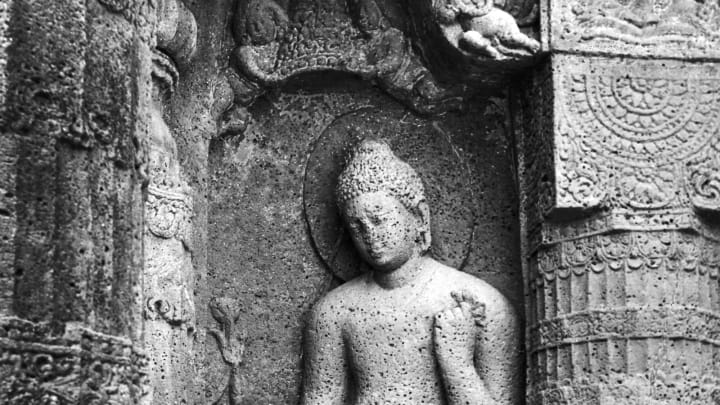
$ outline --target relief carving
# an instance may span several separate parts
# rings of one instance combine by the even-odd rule
[[[245,338],[238,322],[239,314],[239,303],[234,300],[225,298],[213,298],[209,304],[212,316],[220,325],[220,329],[212,329],[208,332],[215,338],[223,360],[230,368],[227,386],[223,391],[222,396],[213,404],[227,403],[231,405],[239,405],[241,402],[241,396],[243,383],[240,373],[240,368],[244,362],[245,342]]]
[[[151,135],[148,160],[148,170],[149,176],[148,195],[145,205],[145,216],[148,232],[146,239],[145,282],[146,314],[150,319],[162,319],[173,324],[189,323],[192,330],[194,319],[194,302],[188,289],[192,275],[190,235],[193,215],[192,190],[182,178],[175,141],[162,115],[162,109],[157,98],[155,108],[150,112],[151,120]],[[178,76],[168,58],[157,52],[154,59],[165,63],[156,62],[156,78],[172,78]],[[165,88],[172,88],[173,82],[165,83]],[[156,90],[159,98],[161,90],[159,86]]]
[[[602,0],[579,0],[571,1],[549,0],[550,16],[552,30],[550,40],[552,48],[560,50],[599,52],[606,54],[623,54],[635,56],[647,56],[677,58],[718,58],[720,54],[717,50],[720,42],[720,6],[717,1],[683,0]]]
[[[144,372],[147,357],[132,346],[129,340],[106,335],[83,328],[72,329],[68,327],[63,336],[54,336],[47,324],[38,324],[16,318],[2,318],[0,322],[0,373],[3,377],[0,383],[0,403],[9,404],[135,404],[144,394],[143,387],[147,387],[147,377]]]
[[[511,14],[496,6],[494,0],[440,0],[440,4],[436,6],[436,13],[446,35],[451,43],[471,53],[497,60],[531,56],[540,50],[540,43],[521,32],[514,18]]]
[[[175,138],[165,119],[167,97],[174,91],[179,75],[175,64],[186,62],[194,54],[197,30],[194,18],[180,1],[167,0],[159,3],[159,19],[157,29],[157,48],[152,53],[152,101],[148,112],[149,138],[147,171],[148,175],[147,198],[145,202],[145,217],[143,287],[145,328],[144,341],[149,357],[149,376],[153,389],[150,400],[155,403],[187,402],[189,393],[185,386],[190,383],[193,368],[192,353],[196,319],[193,291],[194,283],[193,246],[194,193],[183,177]]]
[[[558,68],[542,86],[551,87],[554,94],[552,103],[556,121],[551,124],[556,133],[552,142],[554,154],[526,158],[530,162],[548,160],[544,174],[552,173],[554,180],[552,186],[543,189],[537,201],[550,201],[549,206],[542,209],[578,209],[585,210],[606,208],[663,215],[672,211],[691,210],[691,206],[706,210],[717,206],[713,174],[719,167],[711,154],[719,145],[718,130],[720,82],[715,67],[709,64],[686,65],[681,62],[667,62],[660,68],[651,63],[639,61],[618,63],[599,58],[589,58],[578,61],[569,56],[557,56],[552,64]],[[539,142],[538,128],[528,130],[537,134],[527,138],[527,142]],[[682,66],[687,73],[680,78],[675,72]]]
[[[608,271],[630,271],[662,268],[672,271],[682,271],[695,273],[703,276],[707,275],[712,279],[717,279],[720,266],[720,246],[717,240],[701,238],[691,234],[679,233],[671,231],[643,233],[624,233],[604,234],[567,240],[554,244],[552,249],[543,249],[538,256],[538,268],[544,270],[537,275],[543,277],[548,282],[556,278],[567,279],[572,274],[580,276],[590,272],[597,273]]]
[[[331,70],[356,74],[378,83],[392,95],[420,112],[433,113],[455,109],[460,106],[463,86],[446,90],[413,52],[410,40],[402,30],[392,24],[399,17],[391,15],[392,11],[373,0],[328,1],[304,0],[287,9],[272,1],[247,0],[239,2],[235,15],[234,28],[236,39],[239,45],[235,52],[235,59],[241,71],[253,80],[264,86],[278,86],[293,76],[304,73]]]
[[[707,148],[701,155],[686,164],[687,170],[687,191],[690,197],[692,204],[697,208],[704,211],[716,212],[720,211],[720,142],[711,148]]]
[[[529,258],[530,284],[528,301],[531,305],[528,334],[529,356],[529,401],[534,404],[588,404],[615,401],[624,404],[711,404],[720,396],[720,378],[718,374],[716,353],[720,344],[720,295],[718,291],[718,272],[720,268],[720,242],[690,232],[668,231],[637,231],[612,233],[569,240],[542,247]]]
[[[718,92],[720,84],[714,64],[663,60],[617,59],[556,54],[550,63],[534,72],[516,121],[521,130],[521,186],[525,243],[523,252],[527,285],[528,404],[713,404],[720,398],[720,375],[717,368],[720,325],[718,275],[720,268],[720,233],[714,220],[718,204]],[[655,2],[657,10],[677,13],[679,2]],[[654,2],[627,1],[617,8],[645,7]],[[602,12],[608,16],[618,10],[610,7]]]
[[[369,403],[457,404],[474,403],[514,404],[519,400],[521,377],[519,370],[519,326],[512,307],[502,295],[487,283],[436,261],[427,253],[432,243],[430,211],[421,179],[412,167],[395,156],[386,143],[365,139],[357,145],[338,181],[336,199],[344,222],[358,252],[371,269],[331,291],[316,304],[306,330],[304,391],[302,403],[306,405],[336,403],[364,404]]]
[[[378,119],[378,110],[366,108],[342,116],[327,124],[308,160],[305,173],[303,197],[307,223],[316,249],[332,273],[341,279],[347,281],[360,275],[366,266],[358,254],[338,212],[335,194],[338,178],[345,164],[343,158],[353,146],[370,134],[376,139],[382,139],[392,147],[396,155],[416,166],[424,180],[432,184],[426,191],[433,219],[432,226],[433,242],[430,250],[434,258],[451,267],[462,269],[470,254],[470,244],[477,230],[477,213],[474,208],[473,181],[468,168],[469,163],[457,153],[457,146],[435,126],[419,117],[407,116],[404,111],[397,112],[386,118]]]

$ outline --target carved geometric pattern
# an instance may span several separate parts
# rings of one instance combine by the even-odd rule
[[[554,50],[600,54],[692,59],[720,59],[720,7],[717,1],[681,0],[544,0],[547,4],[546,9],[549,13],[546,23],[549,34],[549,46]]]
[[[717,279],[720,266],[720,241],[686,231],[636,231],[599,234],[561,240],[540,247],[529,257],[528,337],[530,381],[529,394],[530,404],[604,404],[616,402],[623,404],[711,404],[720,394],[720,286]]]
[[[650,210],[635,210],[616,208],[609,212],[603,212],[578,220],[559,223],[543,223],[528,235],[528,245],[534,252],[540,245],[549,246],[560,242],[591,237],[598,235],[621,231],[632,231],[653,232],[673,230],[686,230],[702,235],[711,240],[720,240],[720,231],[707,224],[694,212],[686,209]]]
[[[558,243],[551,248],[541,250],[537,255],[538,276],[550,281],[556,278],[568,278],[571,274],[582,275],[589,272],[600,273],[606,271],[619,271],[630,272],[646,269],[653,270],[661,268],[668,271],[696,272],[701,275],[708,274],[710,278],[717,279],[720,268],[720,242],[704,238],[688,233],[670,231],[660,232],[637,232],[602,234]]]
[[[683,77],[678,77],[677,70],[655,71],[627,74],[627,66],[611,68],[592,66],[596,73],[588,74],[589,69],[576,72],[567,71],[561,78],[560,88],[567,91],[568,97],[565,112],[566,123],[570,128],[581,149],[621,164],[635,168],[662,166],[689,157],[708,145],[715,137],[719,123],[720,111],[720,78],[714,70],[715,77],[696,76],[684,69]]]
[[[143,354],[135,350],[130,342],[126,339],[105,335],[82,328],[67,330],[62,337],[54,337],[47,325],[33,323],[16,318],[5,318],[0,320],[0,374],[2,378],[0,385],[0,404],[135,404],[145,392],[146,379],[144,369],[146,360]]]
[[[578,60],[569,56],[557,56],[553,62],[557,69],[553,75],[553,86],[555,93],[555,179],[553,207],[558,208],[627,208],[635,210],[662,210],[682,208],[689,209],[692,202],[708,209],[720,206],[720,197],[717,192],[717,175],[720,169],[716,158],[697,159],[702,155],[718,147],[720,118],[720,74],[713,65],[666,62],[661,65],[639,61],[612,62],[606,59],[592,58]],[[678,78],[677,71],[683,71],[683,76]]]
[[[543,321],[531,328],[530,332],[531,340],[534,344],[533,351],[544,350],[570,344],[607,340],[620,336],[630,339],[665,338],[674,339],[686,339],[706,343],[720,348],[720,314],[691,307],[666,307],[649,309],[641,308],[629,308],[583,311]]]

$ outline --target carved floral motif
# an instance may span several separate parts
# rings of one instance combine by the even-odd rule
[[[148,195],[146,203],[146,221],[149,230],[153,235],[166,239],[175,238],[182,241],[187,241],[191,227],[193,214],[191,198],[186,194],[151,186],[148,189]]]
[[[240,308],[238,301],[226,298],[214,298],[209,303],[211,314],[220,325],[220,329],[212,329],[208,331],[216,340],[223,359],[230,367],[230,373],[227,386],[221,398],[214,404],[219,404],[226,401],[231,405],[240,404],[241,398],[242,381],[240,374],[240,368],[244,361],[244,354],[245,348],[244,335],[238,322]]]
[[[716,144],[714,148],[706,150],[705,152],[687,164],[687,191],[694,206],[700,209],[710,211],[720,211],[720,145]]]
[[[718,303],[718,272],[720,268],[720,241],[684,231],[636,231],[587,234],[588,229],[575,235],[565,234],[564,238],[542,246],[529,262],[531,315],[528,333],[530,382],[530,404],[602,404],[612,400],[625,404],[708,404],[718,398],[720,383],[714,364],[714,354],[720,346],[720,314],[716,310]],[[712,359],[690,366],[693,357]],[[688,358],[684,366],[676,364],[679,358]]]
[[[555,175],[557,179],[551,199],[555,208],[597,208],[601,206],[645,210],[675,209],[689,206],[690,200],[700,207],[717,205],[718,196],[714,191],[713,173],[720,171],[720,166],[714,158],[697,160],[699,155],[719,144],[718,127],[720,120],[720,80],[715,68],[709,65],[683,66],[687,73],[680,77],[675,73],[681,66],[669,62],[660,69],[651,64],[638,62],[632,64],[632,75],[624,64],[612,64],[605,60],[591,59],[573,66],[566,57],[558,57],[555,63],[564,66],[561,72],[554,73],[555,106],[557,133],[555,140]]]
[[[277,86],[298,74],[330,70],[355,74],[378,82],[391,94],[421,112],[441,112],[458,108],[461,101],[459,94],[463,86],[453,89],[444,89],[414,53],[410,41],[402,31],[392,25],[375,0],[350,0],[347,8],[336,3],[313,0],[301,0],[289,11],[273,1],[256,1],[240,2],[240,7],[236,13],[235,36],[240,45],[235,52],[240,70],[250,78],[266,86]]]
[[[108,404],[135,404],[146,391],[145,356],[134,348],[128,340],[102,334],[81,328],[66,332],[64,336],[58,337],[54,336],[47,325],[33,323],[15,318],[5,318],[0,321],[0,373],[3,377],[0,383],[0,402],[4,404]]]
[[[549,248],[539,250],[537,262],[537,275],[542,277],[547,281],[552,281],[557,277],[562,279],[567,278],[572,274],[581,275],[590,272],[619,271],[630,272],[644,269],[653,270],[661,268],[670,271],[696,272],[701,275],[707,275],[716,280],[720,269],[720,242],[688,233],[666,231],[664,232],[640,232],[603,234],[560,242]]]
[[[720,58],[719,46],[720,42],[720,4],[715,0],[702,1],[696,0],[577,0],[572,1],[558,0],[549,0],[551,33],[550,42],[553,49],[610,54],[623,54],[635,56],[649,56],[675,58],[681,57],[692,58]]]
[[[720,347],[720,314],[691,307],[666,307],[653,309],[629,308],[581,311],[540,322],[530,328],[530,340],[533,344],[532,351],[545,350],[559,346],[619,338],[632,339],[660,338],[693,340]]]

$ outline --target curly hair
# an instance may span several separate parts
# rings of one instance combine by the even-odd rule
[[[382,191],[398,199],[409,212],[418,215],[418,207],[420,203],[426,201],[424,186],[421,179],[415,170],[408,164],[397,157],[386,143],[376,140],[365,139],[354,148],[345,168],[339,177],[336,192],[337,205],[342,213],[348,201],[362,194],[373,192]]]

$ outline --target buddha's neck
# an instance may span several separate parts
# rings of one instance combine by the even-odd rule
[[[423,264],[425,260],[425,257],[420,255],[415,255],[399,268],[389,272],[373,271],[373,280],[381,287],[387,289],[394,289],[409,285],[415,281],[422,273],[424,268]]]

